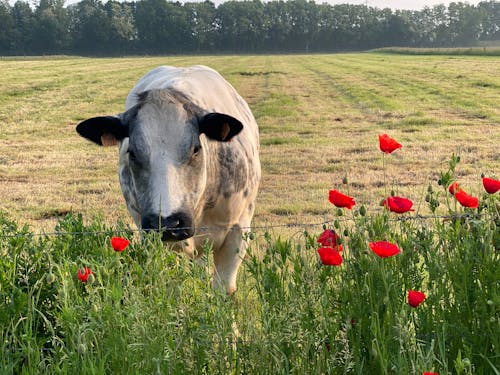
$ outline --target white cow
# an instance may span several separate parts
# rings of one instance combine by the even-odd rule
[[[116,116],[96,117],[84,121],[77,126],[77,133],[101,146],[119,145],[119,174],[122,191],[129,211],[138,227],[162,232],[163,241],[176,242],[176,247],[194,258],[201,256],[202,245],[208,240],[213,244],[215,271],[213,286],[224,289],[230,294],[236,290],[236,278],[238,269],[246,252],[245,232],[249,232],[260,178],[259,143],[258,126],[247,104],[230,84],[216,71],[204,66],[181,68],[162,66],[151,71],[141,78],[126,99],[126,111]]]

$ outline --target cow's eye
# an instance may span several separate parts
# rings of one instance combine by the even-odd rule
[[[129,158],[129,160],[134,162],[137,161],[136,156],[134,152],[130,150],[128,150]]]

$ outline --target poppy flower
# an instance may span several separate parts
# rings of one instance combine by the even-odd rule
[[[321,261],[323,265],[330,265],[337,266],[341,265],[342,261],[342,258],[339,252],[335,249],[331,247],[322,247],[317,250],[317,251],[320,257]]]
[[[417,291],[409,290],[408,293],[408,304],[413,307],[415,308],[419,306],[425,299],[426,297],[424,293]]]
[[[382,258],[390,257],[400,253],[401,250],[398,247],[398,246],[392,243],[385,241],[380,241],[376,242],[373,242],[369,243],[369,246],[373,252],[377,255]]]
[[[389,136],[389,135],[385,134],[381,134],[380,136],[379,134],[379,146],[381,151],[385,153],[391,153],[397,149],[402,147],[402,145],[394,139]]]
[[[390,211],[397,213],[404,213],[410,211],[412,211],[413,202],[409,199],[397,196],[390,196],[383,202],[383,206],[387,207]]]
[[[498,191],[500,190],[500,181],[490,178],[485,177],[482,180],[485,191],[490,194],[494,194]]]
[[[320,236],[316,242],[320,244],[324,247],[331,247],[338,251],[342,251],[343,249],[341,245],[337,245],[337,240],[338,242],[339,237],[334,230],[328,229],[327,228]]]
[[[82,282],[87,282],[90,275],[93,275],[93,273],[90,268],[84,266],[83,271],[80,269],[79,268],[77,275],[78,279]]]
[[[356,203],[354,200],[354,198],[347,195],[345,195],[334,189],[329,191],[329,201],[337,207],[340,208],[346,208],[351,209]]]
[[[449,193],[453,195],[461,189],[459,186],[458,182],[453,182],[449,187],[448,189]]]
[[[438,373],[432,372],[424,372],[423,375],[440,375]]]
[[[112,237],[111,240],[111,244],[113,248],[116,252],[121,252],[129,245],[130,241],[124,238],[118,237]]]
[[[464,207],[473,208],[477,208],[479,204],[478,199],[478,198],[469,195],[463,190],[459,190],[459,191],[455,193],[455,197],[460,204]]]

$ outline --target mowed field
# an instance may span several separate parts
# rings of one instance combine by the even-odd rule
[[[331,219],[335,209],[327,200],[328,190],[334,188],[347,191],[372,212],[380,211],[379,203],[389,189],[414,200],[418,213],[426,213],[421,206],[429,183],[434,184],[453,152],[462,156],[457,172],[461,182],[472,193],[480,191],[480,173],[491,176],[500,174],[500,61],[498,57],[474,56],[412,56],[365,53],[361,54],[311,55],[173,57],[95,59],[87,58],[0,59],[0,210],[20,224],[27,223],[37,229],[50,231],[59,217],[69,212],[83,214],[84,219],[102,214],[107,224],[114,224],[118,218],[130,223],[118,182],[116,149],[97,147],[78,136],[74,129],[78,122],[92,116],[123,112],[126,94],[144,73],[159,65],[189,66],[195,64],[205,64],[218,70],[248,102],[260,126],[263,175],[254,225],[267,227],[292,223],[317,223]],[[387,188],[384,184],[382,153],[378,149],[378,136],[386,132],[403,144],[403,148],[386,158]],[[343,177],[348,177],[349,187],[342,186]]]

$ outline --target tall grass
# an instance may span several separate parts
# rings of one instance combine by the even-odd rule
[[[2,216],[0,220],[0,319],[0,373],[150,373],[342,374],[420,374],[424,371],[434,371],[440,374],[494,374],[500,370],[499,309],[499,272],[500,224],[498,195],[484,195],[477,210],[458,208],[444,189],[430,187],[428,200],[431,207],[438,200],[448,207],[450,217],[424,220],[409,216],[397,217],[387,211],[372,214],[364,208],[353,208],[351,217],[338,216],[333,227],[341,235],[344,263],[339,267],[325,267],[318,261],[316,237],[322,229],[290,239],[278,238],[268,233],[257,232],[240,276],[239,289],[234,298],[216,293],[210,287],[211,256],[200,265],[169,251],[154,236],[138,239],[122,223],[110,228],[97,219],[85,225],[81,216],[71,214],[61,219],[54,230],[59,234],[37,235]],[[368,249],[368,241],[387,240],[398,244],[403,252],[391,258],[380,258]],[[134,239],[131,246],[121,253],[114,252],[109,243],[110,237],[117,234]],[[423,290],[428,297],[417,309],[409,306],[406,299],[408,290]],[[94,271],[94,279],[84,284],[76,278],[78,268],[88,266]]]

